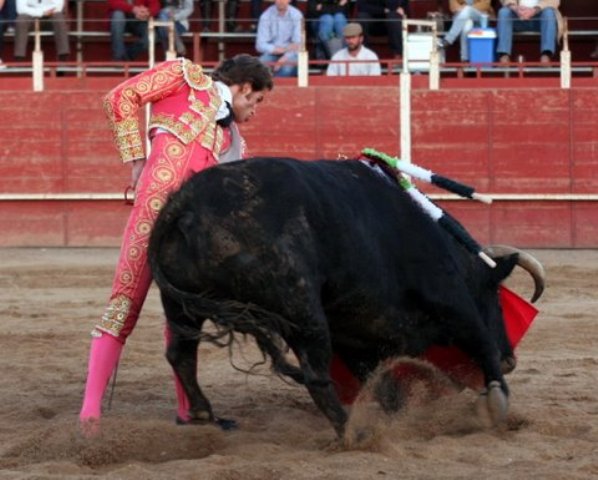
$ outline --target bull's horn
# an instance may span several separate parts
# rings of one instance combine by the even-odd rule
[[[512,254],[518,254],[518,265],[528,272],[533,278],[535,286],[535,291],[530,301],[533,303],[538,300],[542,294],[545,286],[545,272],[541,263],[534,257],[530,254],[524,251],[511,246],[503,245],[493,245],[483,249],[487,254],[494,258],[500,257]]]

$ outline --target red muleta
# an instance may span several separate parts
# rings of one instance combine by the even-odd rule
[[[472,389],[479,390],[483,388],[483,378],[482,373],[474,361],[458,348],[432,345],[420,358],[436,366],[452,380],[458,384]],[[515,349],[533,322],[538,312],[534,306],[504,286],[501,286],[499,293],[507,334],[513,349]],[[355,378],[340,358],[334,355],[331,363],[330,374],[342,404],[352,404],[357,396],[362,386],[361,382]],[[411,367],[402,365],[395,368],[395,375],[398,379],[411,374]]]

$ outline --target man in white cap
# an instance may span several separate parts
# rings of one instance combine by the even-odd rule
[[[363,45],[363,31],[361,25],[357,23],[348,23],[343,31],[346,47],[340,50],[332,56],[331,62],[328,66],[326,74],[330,76],[348,75],[355,76],[374,76],[381,75],[381,68],[378,57],[374,52]]]

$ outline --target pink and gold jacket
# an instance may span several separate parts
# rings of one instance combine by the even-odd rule
[[[104,97],[104,109],[110,121],[117,149],[123,162],[145,158],[139,120],[139,111],[146,103],[153,103],[148,129],[151,137],[158,128],[175,135],[184,145],[196,140],[218,158],[225,142],[225,134],[222,127],[216,124],[215,118],[222,101],[211,77],[203,73],[202,67],[184,58],[165,62],[120,84]]]

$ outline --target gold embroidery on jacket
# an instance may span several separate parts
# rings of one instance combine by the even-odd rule
[[[121,154],[122,159],[124,162],[144,157],[143,145],[141,135],[139,129],[139,121],[135,118],[129,118],[117,123],[113,123],[114,140],[118,150]]]
[[[149,127],[150,130],[154,128],[161,128],[171,133],[180,140],[183,144],[187,145],[196,138],[197,133],[193,132],[190,128],[179,120],[177,120],[168,115],[162,114],[157,115],[153,115],[150,122]]]
[[[208,93],[209,97],[209,103],[206,107],[203,102],[195,97],[195,95],[192,90],[188,96],[189,104],[189,109],[199,114],[207,116],[207,121],[213,122],[222,103],[222,100],[217,89],[214,85]]]
[[[213,123],[221,101],[212,79],[203,72],[202,67],[186,59],[182,59],[164,64],[155,71],[142,74],[138,80],[115,94],[111,92],[104,100],[104,109],[109,119],[114,135],[114,141],[123,161],[127,162],[145,157],[144,144],[141,133],[138,112],[140,105],[147,101],[156,102],[168,95],[172,88],[173,82],[186,82],[190,88],[188,111],[177,118],[171,114],[152,115],[148,131],[156,127],[164,129],[174,135],[185,145],[196,139]],[[208,95],[209,102],[206,106],[195,95],[194,91],[205,91],[209,90]],[[202,146],[211,147],[215,135],[208,135],[208,139],[199,139]]]
[[[100,322],[95,328],[116,337],[118,337],[123,328],[131,307],[132,303],[130,299],[122,294],[110,300],[104,313],[101,318]]]
[[[104,99],[103,105],[113,131],[116,145],[122,160],[125,162],[145,157],[142,138],[139,125],[138,114],[141,105],[149,101],[155,102],[168,95],[174,84],[178,83],[182,85],[185,80],[183,74],[181,62],[176,61],[164,63],[154,71],[149,71],[130,80],[128,85],[121,89],[117,88],[109,93]]]
[[[189,103],[189,111],[182,113],[177,120],[168,114],[157,114],[152,116],[150,123],[149,128],[161,128],[175,135],[182,143],[187,144],[196,139],[200,136],[199,141],[201,145],[211,150],[212,145],[214,142],[214,130],[216,114],[221,103],[221,100],[214,87],[209,93],[209,105],[204,105],[202,101],[196,98],[192,89],[188,97]]]
[[[182,67],[183,73],[185,80],[192,89],[199,90],[206,90],[212,87],[213,81],[208,75],[204,74],[201,66],[193,63],[187,59],[182,59]]]
[[[223,144],[224,138],[224,129],[216,124],[215,133],[216,131],[216,138],[214,142],[214,151],[216,156],[218,156],[221,152]]]

